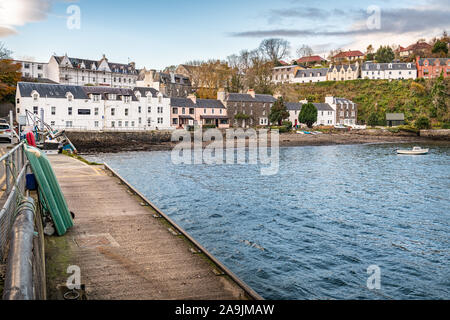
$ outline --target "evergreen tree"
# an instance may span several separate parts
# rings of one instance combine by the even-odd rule
[[[299,122],[305,124],[310,128],[314,125],[313,124],[317,122],[318,112],[317,108],[312,103],[308,103],[303,105],[302,106],[302,107],[298,118]]]
[[[272,107],[269,115],[269,119],[271,123],[276,123],[281,126],[283,120],[289,117],[289,113],[286,108],[283,97],[279,97],[274,103]]]

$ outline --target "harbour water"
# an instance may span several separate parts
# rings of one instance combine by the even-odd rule
[[[243,280],[266,299],[450,299],[450,146],[434,146],[427,156],[402,156],[395,153],[395,144],[359,145],[280,148],[280,172],[274,176],[262,176],[258,165],[173,165],[169,152],[139,152],[90,156],[89,160],[107,163],[180,225]],[[380,289],[368,290],[368,266],[380,267]],[[413,147],[405,144],[402,148]]]

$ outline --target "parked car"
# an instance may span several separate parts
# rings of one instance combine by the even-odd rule
[[[8,121],[6,119],[0,118],[0,124],[8,124]]]
[[[0,123],[0,140],[7,140],[10,144],[12,141],[11,136],[12,138],[11,132],[12,134],[11,129],[9,125],[4,123]]]

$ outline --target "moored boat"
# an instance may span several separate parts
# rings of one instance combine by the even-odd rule
[[[429,149],[423,149],[420,147],[415,147],[411,150],[397,150],[397,154],[414,155],[423,155],[428,153],[429,151]]]

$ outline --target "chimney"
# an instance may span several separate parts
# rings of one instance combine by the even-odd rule
[[[254,99],[255,97],[255,90],[253,89],[249,89],[247,92],[247,94],[251,95]]]
[[[329,104],[331,107],[334,103],[334,98],[333,96],[329,96],[329,95],[325,97],[325,103]]]
[[[218,100],[222,102],[224,102],[226,97],[226,92],[224,88],[219,88],[218,92],[217,93],[217,100]]]
[[[193,94],[191,94],[186,97],[191,100],[192,100],[193,103],[196,104],[196,101],[197,97]]]
[[[282,97],[283,96],[279,93],[277,93],[273,95],[274,98],[278,100],[278,99]]]
[[[303,100],[298,101],[303,104],[309,103],[308,102],[308,100],[307,99],[303,99]]]

